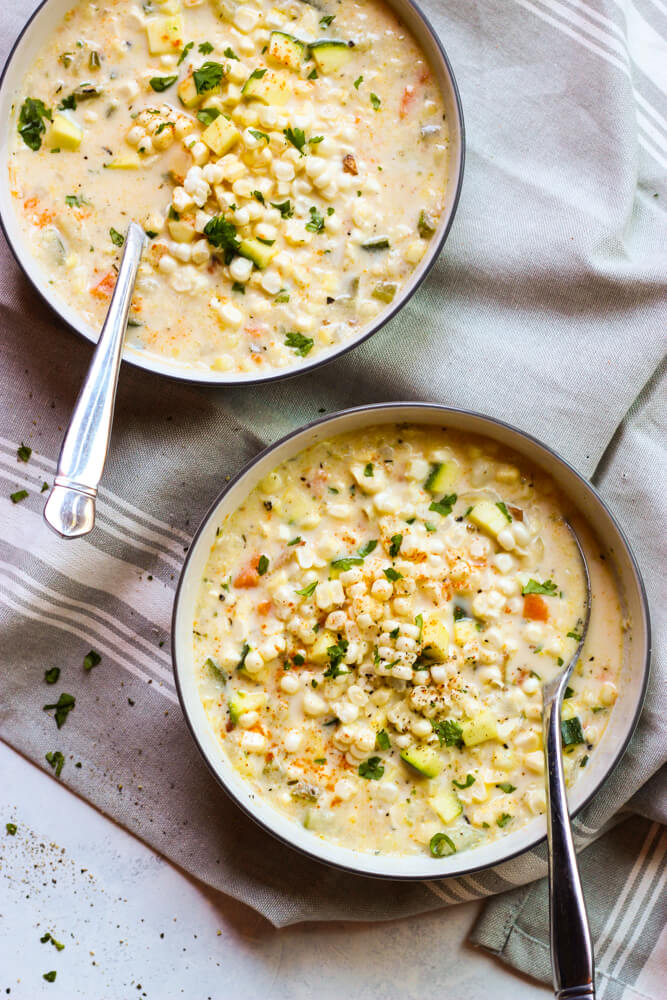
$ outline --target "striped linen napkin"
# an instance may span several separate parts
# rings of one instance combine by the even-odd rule
[[[665,716],[664,567],[666,288],[667,18],[657,0],[491,0],[476,4],[425,3],[456,68],[468,120],[468,165],[460,211],[444,253],[427,283],[396,318],[369,342],[318,372],[258,389],[204,392],[123,367],[112,443],[95,532],[85,540],[62,542],[41,523],[42,483],[51,483],[63,431],[90,358],[91,346],[64,330],[28,287],[3,243],[0,251],[2,358],[0,369],[0,620],[2,624],[0,730],[3,739],[47,770],[45,755],[60,750],[65,760],[58,779],[199,879],[255,907],[277,926],[303,920],[396,918],[491,895],[473,936],[474,942],[545,982],[549,977],[544,848],[537,849],[490,872],[442,882],[411,884],[377,882],[329,870],[276,843],[236,809],[212,781],[189,737],[177,703],[168,649],[171,607],[178,573],[193,530],[227,479],[267,442],[322,413],[363,402],[405,398],[438,401],[495,414],[539,436],[593,478],[630,535],[643,569],[653,607],[656,655],[645,712],[623,762],[574,825],[598,955],[600,997],[659,998],[666,975],[660,894],[665,878],[664,727]],[[0,49],[6,52],[34,3],[17,0],[0,10]],[[42,707],[64,693],[76,699],[61,729]],[[86,671],[83,660],[92,647],[102,662]],[[434,955],[435,973],[445,978],[447,956]],[[44,671],[59,667],[58,683],[45,685]],[[33,450],[27,463],[16,456],[22,441]],[[28,497],[13,505],[8,495],[25,488]]]

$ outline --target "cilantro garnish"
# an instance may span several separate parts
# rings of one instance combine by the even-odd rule
[[[309,210],[310,214],[310,221],[305,226],[307,231],[318,233],[324,230],[324,219],[315,206],[311,206]]]
[[[205,41],[200,43],[198,47],[198,51],[202,54],[207,55],[211,53],[214,49],[214,47],[209,41]]]
[[[320,29],[324,29],[329,26],[330,26],[334,19],[335,19],[335,15],[326,15],[321,18],[319,22]]]
[[[454,779],[453,781],[453,785],[460,789],[466,789],[472,786],[475,782],[475,777],[470,773],[468,773],[464,782],[459,782]]]
[[[210,107],[212,108],[203,108],[198,110],[196,114],[197,119],[204,125],[208,126],[220,116],[221,112],[216,108]]]
[[[54,684],[58,681],[60,674],[60,668],[56,666],[45,671],[44,677],[47,684]]]
[[[115,229],[112,226],[109,230],[110,237],[113,244],[118,247],[122,247],[124,243],[124,236]]]
[[[303,155],[303,148],[306,143],[306,139],[304,131],[298,127],[296,128],[289,127],[283,130],[283,133],[289,142]]]
[[[26,463],[28,462],[30,458],[32,453],[32,449],[28,446],[27,446],[22,442],[17,451],[17,457],[19,461]]]
[[[431,725],[439,740],[440,746],[457,746],[461,743],[462,737],[462,727],[457,723],[451,720],[447,720],[440,722],[434,722],[432,719]]]
[[[229,264],[236,253],[237,255],[240,245],[240,241],[237,235],[235,226],[222,215],[218,215],[210,219],[206,224],[203,231],[209,243],[224,252],[225,263]]]
[[[388,750],[391,746],[390,739],[387,733],[383,728],[376,735],[376,748],[380,750]]]
[[[149,82],[152,89],[156,92],[163,92],[175,83],[177,79],[177,75],[169,75],[171,76],[159,77],[152,77]]]
[[[277,209],[280,213],[282,218],[285,219],[291,218],[294,214],[294,210],[289,199],[281,203],[277,203],[271,202],[271,206]]]
[[[558,589],[557,585],[549,579],[543,583],[541,583],[531,578],[522,590],[522,595],[538,594],[542,594],[553,597]]]
[[[360,764],[358,768],[358,775],[369,780],[377,780],[381,779],[384,773],[385,769],[381,762],[381,757],[373,756]]]
[[[231,48],[232,47],[228,47],[224,49],[224,54],[227,58],[239,61],[239,58],[236,54]]]
[[[184,61],[188,54],[194,46],[194,42],[190,40],[184,47],[181,53],[177,62],[177,65],[179,65]]]
[[[291,331],[286,334],[285,339],[285,345],[295,351],[299,356],[304,357],[309,353],[314,345],[314,340],[305,336],[298,332]]]
[[[270,137],[266,133],[256,129],[249,129],[250,134],[259,141],[265,140],[268,145],[270,141]]]
[[[16,824],[12,822],[6,822],[6,831],[8,835],[13,836],[16,834],[18,828]]]
[[[23,103],[20,110],[17,127],[18,131],[26,145],[34,151],[41,147],[42,137],[46,130],[44,119],[52,121],[52,113],[41,100],[28,97]]]
[[[364,78],[362,74],[355,80],[353,86],[354,84],[355,89],[359,90],[359,87],[363,81]]]
[[[376,94],[372,93],[370,95],[370,101],[375,111],[379,110],[381,106],[381,100]]]
[[[496,505],[500,510],[508,521],[508,522],[512,522],[512,517],[509,512],[506,505],[503,501],[499,501],[501,502],[496,502]]]
[[[509,782],[496,783],[496,787],[505,793],[508,794],[516,790],[516,786],[514,786]]]
[[[313,581],[300,590],[296,590],[296,594],[303,597],[308,598],[312,596],[318,584],[318,581]]]
[[[66,720],[69,713],[75,706],[76,701],[73,695],[66,693],[61,693],[57,703],[53,704],[44,705],[42,710],[46,711],[55,710],[55,719],[57,728],[61,728]]]
[[[221,82],[224,76],[224,68],[220,63],[207,61],[198,69],[193,72],[193,78],[198,95],[215,89]]]
[[[374,468],[373,463],[368,462],[364,469],[364,476],[369,478],[374,476]]]
[[[512,818],[511,814],[503,813],[497,818],[496,823],[500,828],[504,827],[509,823]]]
[[[28,490],[23,489],[10,494],[10,498],[13,504],[17,504],[27,498],[29,495]]]
[[[394,534],[391,538],[391,543],[389,549],[389,553],[391,557],[396,557],[400,550],[403,538],[403,534]]]
[[[374,540],[369,540],[366,544],[359,549],[359,556],[363,559],[368,555],[372,553],[376,548],[378,544],[378,540],[372,539]]]
[[[269,566],[269,559],[265,555],[261,555],[258,562],[257,567],[257,571],[260,576],[265,575],[268,570]]]
[[[83,665],[85,670],[89,671],[98,665],[102,659],[101,655],[94,650],[91,649],[84,658]]]
[[[449,515],[452,511],[457,499],[457,493],[444,496],[440,501],[435,501],[430,504],[429,510],[439,514],[443,517]]]
[[[57,777],[59,777],[65,762],[64,755],[59,751],[46,752],[45,758],[50,765],[54,770]]]
[[[383,572],[387,580],[391,582],[395,582],[403,578],[403,574],[390,567],[383,569]]]
[[[244,667],[246,659],[251,649],[248,643],[245,641],[242,647],[240,660],[238,662],[235,669],[238,670],[242,670]]]

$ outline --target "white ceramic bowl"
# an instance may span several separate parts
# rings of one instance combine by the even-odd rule
[[[386,0],[418,42],[433,70],[443,97],[450,134],[450,148],[447,204],[427,252],[390,306],[369,323],[361,326],[355,336],[318,354],[315,358],[287,369],[274,370],[262,375],[205,371],[126,346],[124,350],[124,359],[144,369],[183,380],[216,386],[265,383],[311,370],[343,354],[372,335],[400,310],[428,274],[443,247],[456,211],[463,175],[465,138],[461,104],[453,72],[444,49],[432,27],[412,0]],[[10,53],[0,79],[0,169],[7,178],[8,145],[10,134],[16,130],[17,110],[25,96],[21,89],[27,71],[66,13],[72,6],[72,0],[43,0],[25,26]],[[0,223],[17,262],[38,293],[71,328],[92,342],[97,343],[99,331],[85,322],[51,284],[32,255],[19,223],[8,184],[3,182],[0,186]]]
[[[569,793],[570,810],[575,814],[593,795],[620,760],[638,720],[647,684],[650,647],[650,625],[646,597],[639,570],[621,529],[593,487],[562,458],[535,439],[513,427],[477,413],[428,404],[389,403],[348,410],[319,420],[285,437],[261,453],[226,487],[209,511],[190,548],[177,590],[172,627],[172,649],[178,694],[191,732],[212,773],[235,802],[269,832],[310,856],[328,864],[367,875],[399,879],[419,879],[459,875],[496,865],[534,846],[547,835],[545,817],[537,817],[524,826],[493,843],[441,859],[426,855],[400,857],[359,852],[327,842],[275,810],[267,801],[254,794],[249,783],[232,767],[215,735],[201,704],[192,667],[192,623],[201,578],[219,523],[238,506],[265,475],[281,463],[317,441],[375,425],[406,422],[441,426],[488,437],[521,454],[551,475],[571,505],[565,515],[582,519],[594,530],[597,548],[614,564],[625,611],[631,622],[632,642],[627,642],[617,701],[601,741],[585,771]]]

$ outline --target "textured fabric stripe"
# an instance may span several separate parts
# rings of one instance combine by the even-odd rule
[[[667,882],[667,869],[665,865],[663,855],[662,867],[650,896],[644,906],[640,917],[630,938],[615,964],[614,968],[619,978],[624,981],[636,981],[643,967],[642,958],[645,952],[648,936],[654,940],[658,937],[665,921],[665,914],[664,905],[656,906],[660,902],[664,904],[665,896],[665,886]],[[643,948],[640,952],[637,946],[641,935]]]

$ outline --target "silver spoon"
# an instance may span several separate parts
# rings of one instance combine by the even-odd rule
[[[122,349],[137,272],[146,237],[144,231],[138,224],[131,222],[125,237],[123,254],[115,287],[104,324],[87,374],[76,402],[62,445],[55,479],[44,508],[44,519],[61,537],[73,538],[88,534],[94,527],[97,492],[102,475],[109,445]]]
[[[574,654],[568,663],[555,678],[543,686],[543,731],[546,772],[551,957],[555,995],[560,1000],[595,1000],[594,957],[588,920],[573,841],[566,794],[561,741],[561,710],[565,689],[583,648],[590,620],[591,604],[591,586],[588,565],[580,540],[571,525],[567,523],[580,555],[586,588],[586,601],[581,636]]]

